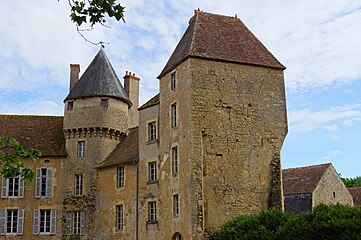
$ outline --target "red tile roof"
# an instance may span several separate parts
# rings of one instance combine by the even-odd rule
[[[290,195],[308,193],[312,193],[327,169],[332,166],[329,162],[326,164],[316,165],[297,168],[284,169],[282,172],[283,187],[284,195]]]
[[[195,15],[191,18],[190,23],[187,29],[164,68],[158,77],[159,79],[171,71],[182,62],[189,57],[195,57],[223,61],[270,67],[281,69],[285,69],[284,65],[279,62],[244,24],[239,18],[207,13],[200,11],[195,11]]]
[[[350,188],[348,189],[351,194],[353,198],[354,206],[361,206],[361,187],[357,187],[353,188]]]
[[[39,116],[17,115],[0,115],[0,136],[8,135],[17,139],[20,143],[26,150],[31,149],[36,149],[41,151],[43,156],[66,156],[65,144],[65,140],[63,132],[63,117],[53,116]]]
[[[98,168],[100,168],[114,166],[123,164],[128,163],[139,160],[139,129],[140,128],[136,127],[135,128],[129,129],[129,132],[127,136],[120,142],[109,156],[103,161],[98,164]]]

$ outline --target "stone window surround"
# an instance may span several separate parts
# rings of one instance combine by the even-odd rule
[[[118,233],[124,232],[124,204],[122,203],[118,203],[120,204],[116,204],[115,208],[116,222],[115,220],[116,224],[115,231]]]
[[[156,118],[152,119],[150,119],[146,121],[146,142],[147,144],[151,144],[157,142],[158,136],[158,119]],[[150,133],[150,129],[149,128],[151,123],[155,122],[153,123],[155,123],[155,134],[154,139],[151,139]]]
[[[172,196],[172,207],[173,215],[172,213],[173,218],[178,218],[180,215],[180,200],[179,193],[174,193]]]
[[[178,110],[178,105],[176,101],[174,102],[170,105],[170,125],[171,129],[173,129],[177,128],[178,124],[178,115],[179,117]]]
[[[147,204],[148,216],[147,224],[154,224],[158,223],[157,218],[157,201],[153,199],[152,200],[148,200]]]
[[[106,98],[102,97],[101,99],[100,106],[105,109],[107,109],[109,105],[109,98]]]
[[[33,231],[34,236],[39,234],[42,235],[56,234],[56,209],[53,209],[45,207],[40,207],[39,205],[39,209],[34,209]]]
[[[173,71],[170,75],[171,80],[170,81],[170,87],[171,91],[172,91],[176,90],[177,84],[176,71]]]
[[[79,173],[81,174],[75,174],[74,185],[74,195],[77,196],[82,196],[83,194],[84,178],[83,174]]]
[[[147,175],[148,182],[146,183],[149,184],[158,183],[158,179],[157,158],[151,158],[147,160],[147,165],[148,169],[147,173],[148,177]],[[154,171],[155,169],[155,173],[152,179],[151,169],[152,165],[153,164],[154,164],[153,167],[155,168]]]
[[[85,156],[85,145],[86,147],[85,139],[80,139],[82,140],[78,140],[77,143],[77,157],[80,158]]]
[[[171,145],[170,153],[171,161],[171,172],[173,175],[174,176],[178,174],[179,172],[179,159],[180,161],[179,152],[179,146],[177,142]]]
[[[124,189],[125,185],[125,176],[126,178],[125,170],[125,166],[123,165],[121,166],[119,166],[115,169],[117,169],[116,176],[116,188],[119,189]]]

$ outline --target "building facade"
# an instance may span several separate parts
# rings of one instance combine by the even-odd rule
[[[0,234],[10,238],[14,236],[24,239],[31,239],[35,236],[48,239],[204,239],[210,232],[235,215],[254,213],[270,207],[283,208],[282,193],[280,152],[287,130],[285,94],[283,72],[285,68],[262,44],[237,17],[231,17],[195,11],[183,36],[159,76],[159,93],[139,108],[139,78],[130,72],[125,72],[124,89],[104,51],[100,50],[92,62],[79,79],[80,65],[71,64],[70,91],[64,102],[64,117],[2,116],[0,135],[8,134],[25,141],[25,147],[37,148],[43,152],[43,157],[32,165],[24,160],[37,174],[36,182],[25,184],[23,196],[11,196],[8,189],[14,189],[14,180],[4,179],[2,188],[5,194],[0,203]],[[56,131],[41,132],[45,123],[58,132],[53,138],[58,140],[56,147],[60,149],[61,155],[49,155],[44,149],[51,148],[47,141]],[[38,119],[37,135],[31,140],[27,118]],[[14,130],[13,118],[22,119],[21,131]],[[63,126],[56,126],[49,123],[54,118]]]

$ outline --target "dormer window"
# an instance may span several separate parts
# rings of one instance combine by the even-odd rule
[[[73,110],[73,101],[68,101],[67,106],[67,110],[69,111]]]
[[[108,98],[102,98],[101,101],[101,107],[104,108],[108,108]]]
[[[176,72],[173,72],[171,75],[171,90],[175,90],[176,88]]]

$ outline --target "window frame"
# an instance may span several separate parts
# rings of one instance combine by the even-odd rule
[[[77,158],[80,158],[85,157],[85,147],[86,145],[85,140],[81,140],[77,141]]]
[[[124,230],[124,205],[122,204],[118,204],[120,205],[116,205],[116,231],[119,232],[123,232]]]
[[[151,161],[149,162],[148,163],[148,183],[154,183],[158,181],[157,172],[157,161]]]
[[[178,218],[180,215],[180,203],[179,194],[174,194],[172,197],[172,202],[173,208],[172,206],[173,212],[173,218]]]
[[[19,213],[18,209],[6,209],[6,227],[5,225],[6,231],[5,229],[6,234],[12,235],[16,235],[18,233]],[[9,212],[11,212],[10,227],[11,231],[9,233]],[[14,213],[16,213],[16,216],[14,216]],[[14,219],[15,217],[15,221]]]
[[[101,98],[101,103],[100,104],[101,108],[107,109],[109,105],[109,98]]]
[[[72,227],[72,234],[75,235],[80,235],[81,225],[81,211],[73,211],[72,224],[73,222]]]
[[[151,121],[147,121],[147,142],[150,143],[155,142],[157,139],[157,121],[155,120],[149,120]]]
[[[18,176],[14,178],[8,178],[2,177],[2,181],[1,198],[12,198],[10,199],[23,198],[24,196],[24,179],[21,178],[21,176]]]
[[[72,101],[68,101],[67,104],[67,109],[68,111],[72,111],[74,108],[74,102]]]
[[[170,113],[171,117],[171,127],[172,129],[177,128],[178,124],[178,109],[177,102],[175,102],[171,104],[171,109],[170,107],[171,115]]]
[[[51,232],[51,218],[52,212],[51,214],[51,209],[39,209],[39,234],[50,234]]]
[[[172,91],[176,90],[177,84],[176,72],[174,71],[175,72],[171,73],[170,78],[171,78],[170,83],[170,87],[171,91]]]
[[[36,178],[35,197],[38,198],[51,198],[52,196],[52,186],[53,170],[50,168],[36,168]]]
[[[125,186],[125,166],[118,166],[117,169],[117,177],[116,188],[119,189],[123,189]]]
[[[74,193],[75,196],[82,196],[83,194],[83,183],[84,177],[83,179],[83,174],[75,174]]]
[[[173,147],[172,145],[171,151],[171,155],[172,161],[171,160],[172,166],[172,174],[174,175],[179,173],[179,151],[178,146],[176,143]]]
[[[148,201],[148,219],[147,223],[154,224],[152,223],[157,223],[157,212],[156,201]]]

